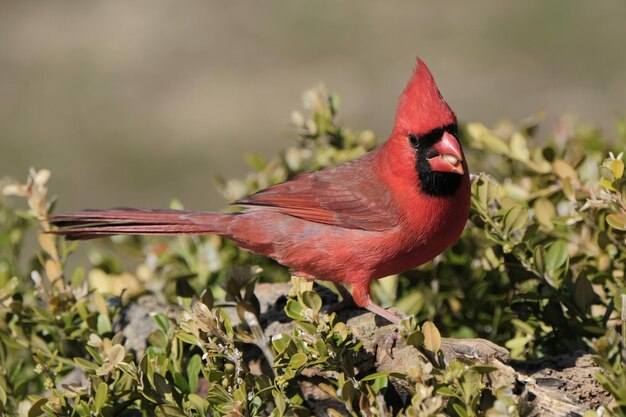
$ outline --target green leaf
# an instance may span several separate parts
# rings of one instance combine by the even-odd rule
[[[370,385],[373,390],[377,393],[386,388],[387,388],[389,380],[387,375],[381,375],[374,379],[372,384]]]
[[[155,410],[155,415],[158,417],[187,417],[185,413],[178,407],[173,406],[169,405],[159,405]]]
[[[200,372],[202,368],[202,360],[200,356],[196,354],[191,357],[187,366],[187,372],[190,392],[196,392],[197,384]]]
[[[521,336],[509,340],[505,343],[505,347],[506,347],[511,350],[525,347],[530,341],[530,337],[528,336]]]
[[[352,380],[348,379],[340,387],[339,394],[341,398],[344,402],[348,404],[352,402],[355,396],[355,388]]]
[[[106,361],[100,366],[96,372],[98,376],[103,376],[113,372],[118,364],[124,359],[126,353],[124,348],[121,344],[116,344],[111,347],[108,351]]]
[[[518,319],[512,319],[511,321],[514,326],[525,333],[530,334],[534,333],[534,328],[532,325],[525,321]]]
[[[297,352],[292,356],[290,360],[289,365],[291,368],[298,369],[306,364],[308,360],[308,358],[306,354],[302,352]]]
[[[185,376],[182,372],[174,371],[172,371],[170,375],[173,380],[174,386],[180,391],[187,394],[191,393],[192,391],[190,390],[188,381]]]
[[[282,354],[285,351],[292,341],[291,337],[289,335],[283,334],[278,334],[272,338],[272,345],[278,355]]]
[[[540,244],[535,248],[533,258],[536,270],[539,274],[544,275],[546,270],[546,253],[544,248]]]
[[[285,306],[285,312],[288,317],[294,320],[300,320],[303,318],[302,314],[303,310],[302,306],[297,300],[289,298]]]
[[[387,377],[389,376],[391,372],[389,371],[381,371],[383,372],[379,372],[373,373],[362,378],[360,381],[363,382],[371,381],[377,379],[381,377]]]
[[[88,404],[83,401],[82,402],[80,399],[76,399],[73,405],[73,413],[79,417],[90,417],[93,415],[91,409]]]
[[[574,291],[574,300],[578,308],[582,311],[586,313],[593,302],[594,294],[593,288],[590,281],[587,278],[587,277],[581,274],[576,280]]]
[[[169,327],[170,324],[168,319],[165,315],[161,313],[157,313],[152,316],[153,319],[160,329],[166,334],[168,333]]]
[[[410,315],[414,315],[419,313],[422,309],[425,303],[424,296],[420,291],[413,291],[402,297],[394,303],[396,308],[406,314]]]
[[[198,337],[194,335],[188,333],[178,332],[180,333],[176,333],[176,337],[182,341],[188,344],[193,345],[197,345],[199,341]]]
[[[622,212],[616,213],[611,213],[606,216],[606,220],[609,225],[613,228],[622,231],[626,231],[626,213]]]
[[[469,414],[466,407],[456,403],[452,405],[454,409],[458,415],[458,416],[463,417],[469,417]]]
[[[161,375],[157,373],[154,373],[154,387],[157,392],[162,396],[166,394],[170,394],[172,392],[171,387],[168,381]]]
[[[556,210],[554,206],[550,200],[546,198],[540,198],[535,201],[534,205],[534,209],[535,217],[545,231],[550,231],[554,229],[553,218],[556,217]]]
[[[166,349],[169,342],[169,338],[159,329],[153,331],[148,335],[147,340],[150,345],[154,348],[160,349],[162,352]]]
[[[39,243],[41,247],[52,259],[57,260],[59,259],[58,254],[56,243],[56,236],[51,234],[43,233],[38,233],[37,236]],[[53,277],[48,277],[51,278]]]
[[[197,410],[202,416],[206,415],[206,409],[207,403],[203,398],[198,395],[194,393],[190,393],[187,398],[189,402],[195,410]]]
[[[202,292],[201,297],[202,302],[210,309],[212,309],[214,305],[214,298],[212,290],[209,287]]]
[[[93,406],[96,413],[100,411],[105,402],[107,398],[108,392],[108,386],[105,382],[100,382],[97,387]]]
[[[244,157],[249,166],[256,171],[263,171],[267,166],[267,162],[260,156],[256,154],[252,153],[247,153]]]
[[[108,312],[109,312],[107,304],[105,299],[103,295],[99,292],[94,292],[92,298],[92,304],[100,315],[108,316]]]
[[[85,278],[85,272],[84,268],[80,267],[77,267],[73,272],[70,280],[72,288],[78,289],[79,288],[83,285]]]
[[[317,325],[311,322],[305,321],[297,321],[296,324],[302,329],[306,332],[310,334],[315,334],[317,331]]]
[[[530,154],[525,137],[519,132],[515,132],[512,136],[510,141],[511,155],[512,157],[521,161],[528,161]]]
[[[556,174],[562,179],[569,179],[575,182],[579,182],[578,175],[577,173],[571,165],[565,161],[561,159],[556,159],[553,163],[553,169]]]
[[[553,243],[549,248],[546,254],[546,271],[551,274],[555,274],[556,270],[562,267],[568,259],[567,246],[566,242],[560,240]]]
[[[528,220],[528,210],[525,208],[517,205],[510,208],[505,215],[503,221],[504,231],[507,235],[512,232],[522,228]]]
[[[305,305],[310,308],[316,313],[319,313],[322,307],[322,301],[319,295],[314,291],[306,291],[302,293],[302,299]]]
[[[614,179],[619,179],[623,176],[624,172],[624,163],[622,160],[618,159],[612,159],[609,164],[609,169],[611,170]]]
[[[4,405],[7,401],[7,397],[5,389],[0,384],[0,403]]]
[[[426,321],[422,326],[421,330],[424,336],[424,348],[429,351],[436,353],[440,350],[441,344],[441,336],[439,331],[435,325],[430,321]]]
[[[332,92],[329,96],[329,103],[331,111],[331,114],[334,115],[337,113],[340,108],[341,103],[341,99],[339,95]]]
[[[81,368],[84,370],[97,370],[99,367],[99,365],[87,360],[86,359],[77,357],[73,359],[76,364]]]
[[[8,335],[3,332],[0,332],[0,339],[7,347],[18,350],[26,348],[28,348],[28,344],[27,344],[23,341],[12,338]]]
[[[278,410],[277,416],[282,416],[285,412],[286,408],[286,404],[284,395],[280,392],[276,390],[272,390],[272,395],[277,412]]]
[[[108,358],[111,363],[115,364],[115,365],[123,360],[125,355],[126,354],[125,349],[122,345],[118,344],[116,344],[111,347],[108,353]]]
[[[488,374],[494,372],[498,370],[498,368],[492,366],[484,365],[473,365],[470,369],[480,374]]]
[[[349,331],[345,323],[339,322],[333,326],[332,332],[333,337],[338,345],[340,345],[349,338]],[[320,344],[325,347],[325,343],[320,339]]]
[[[442,395],[462,400],[462,399],[457,393],[447,386],[443,385],[445,386],[441,386],[436,389],[436,393]]]
[[[108,333],[112,331],[112,326],[109,318],[108,315],[102,314],[98,314],[97,321],[97,328],[98,334],[102,335]]]
[[[500,138],[490,131],[487,127],[480,123],[471,123],[467,125],[467,131],[478,147],[500,154],[508,154],[510,151],[509,146]]]
[[[246,385],[245,381],[242,381],[241,385],[233,391],[233,399],[238,402],[245,404],[247,400]]]
[[[475,194],[477,197],[479,202],[483,208],[487,208],[490,204],[496,197],[498,190],[499,186],[494,182],[485,174],[480,174],[477,180],[474,180],[475,188]]]
[[[603,187],[604,187],[608,190],[612,191],[616,191],[615,187],[613,186],[613,182],[604,177],[601,178],[601,183]]]
[[[47,403],[48,399],[44,397],[45,398],[41,398],[34,402],[34,403],[30,408],[28,412],[28,417],[35,417],[44,414],[44,412],[42,409]]]

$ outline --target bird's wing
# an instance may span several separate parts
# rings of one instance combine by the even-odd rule
[[[378,231],[387,230],[397,225],[399,220],[393,208],[388,190],[376,176],[375,171],[366,157],[338,167],[300,175],[290,180],[273,186],[237,201],[232,204],[249,207],[262,207],[269,210],[273,210],[312,222],[327,224],[345,228]]]

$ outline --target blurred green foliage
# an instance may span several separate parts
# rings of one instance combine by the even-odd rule
[[[14,208],[6,198],[0,204],[0,409],[9,415],[144,416],[218,416],[307,415],[311,413],[296,377],[306,368],[318,369],[318,387],[344,406],[350,415],[391,415],[386,394],[391,379],[404,381],[411,400],[392,414],[409,416],[438,415],[525,415],[509,386],[492,386],[487,377],[493,368],[438,361],[440,333],[450,337],[483,337],[508,347],[515,359],[538,357],[582,349],[593,352],[606,373],[595,376],[616,399],[611,415],[626,415],[626,343],[624,267],[626,252],[626,182],[621,154],[614,156],[601,133],[562,120],[551,133],[537,136],[537,119],[522,124],[502,123],[491,129],[474,122],[463,127],[466,154],[473,171],[484,171],[473,178],[471,220],[461,240],[443,255],[418,269],[374,283],[373,298],[385,305],[394,305],[411,316],[400,325],[403,337],[426,353],[424,361],[409,366],[405,373],[356,374],[353,362],[361,347],[345,324],[322,312],[322,301],[309,282],[297,280],[286,306],[286,315],[297,323],[297,329],[266,341],[259,323],[260,306],[253,289],[258,281],[288,280],[288,272],[275,262],[241,250],[230,242],[215,236],[161,239],[133,237],[109,238],[90,251],[91,269],[68,271],[65,262],[77,245],[40,232],[36,254],[23,253],[25,236],[41,227],[48,228],[45,218],[53,206],[47,197],[48,171],[31,171],[26,186],[5,179],[1,184],[2,194],[25,197],[29,210]],[[304,94],[304,111],[291,114],[299,142],[269,161],[255,155],[245,156],[253,171],[245,180],[215,179],[221,191],[231,200],[301,173],[350,160],[374,148],[376,140],[371,130],[354,131],[337,123],[339,98],[319,87]],[[148,335],[144,351],[129,350],[124,342],[122,310],[144,293],[152,293],[165,304],[175,307],[176,314],[154,313],[155,330]],[[252,371],[244,357],[252,345],[260,350],[270,369],[262,375]],[[623,148],[626,138],[621,136],[613,146]],[[329,415],[342,415],[339,410],[330,410]]]

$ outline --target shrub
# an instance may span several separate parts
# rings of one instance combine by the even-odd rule
[[[7,414],[29,415],[175,416],[310,415],[296,376],[307,367],[318,368],[321,388],[340,401],[351,415],[385,415],[389,411],[385,396],[390,378],[405,380],[413,397],[403,410],[393,410],[394,415],[518,415],[522,412],[509,387],[492,387],[485,381],[492,368],[425,360],[402,373],[355,374],[352,362],[360,347],[345,324],[321,311],[321,299],[308,283],[298,282],[286,307],[288,316],[299,324],[297,329],[267,342],[258,323],[259,303],[253,292],[257,281],[287,281],[288,273],[275,262],[241,250],[229,241],[214,236],[169,238],[116,237],[89,248],[89,271],[65,265],[77,245],[37,231],[38,247],[33,256],[23,243],[30,232],[48,227],[44,219],[53,208],[46,195],[50,172],[32,170],[25,186],[9,180],[2,181],[2,194],[26,197],[28,210],[14,208],[7,199],[0,201],[0,408]],[[407,342],[436,353],[439,332],[451,337],[482,337],[506,346],[517,359],[534,358],[582,349],[593,352],[606,373],[595,376],[617,400],[610,414],[626,415],[624,269],[626,249],[626,183],[621,153],[615,157],[601,132],[560,119],[552,133],[538,135],[538,120],[532,119],[518,125],[505,121],[490,129],[476,122],[463,126],[464,145],[471,168],[482,172],[473,176],[471,220],[460,241],[437,259],[417,269],[375,282],[372,296],[385,306],[394,305],[413,317],[401,326]],[[320,87],[304,94],[305,111],[291,114],[298,142],[269,161],[255,155],[245,156],[253,172],[242,180],[215,179],[226,198],[232,200],[297,174],[353,159],[373,148],[377,139],[370,130],[354,131],[337,123],[339,98]],[[147,336],[145,351],[128,349],[124,342],[125,309],[145,293],[151,293],[176,312],[154,314],[155,329]],[[254,375],[243,356],[255,345],[272,366],[264,376]],[[622,148],[626,139],[625,122],[613,147]],[[236,307],[237,314],[228,314],[227,306]]]

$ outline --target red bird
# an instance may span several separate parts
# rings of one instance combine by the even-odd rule
[[[458,240],[467,221],[470,202],[470,183],[468,169],[459,140],[456,117],[441,95],[427,66],[418,58],[414,74],[400,97],[394,126],[388,141],[360,158],[338,166],[304,174],[265,189],[233,203],[246,209],[238,213],[226,213],[141,209],[86,210],[52,217],[51,223],[59,227],[53,233],[64,235],[70,239],[87,239],[122,234],[166,235],[187,234],[217,234],[233,240],[241,247],[272,258],[291,269],[295,275],[331,281],[350,286],[355,303],[397,324],[400,318],[370,301],[370,284],[373,280],[416,267],[432,259]]]

